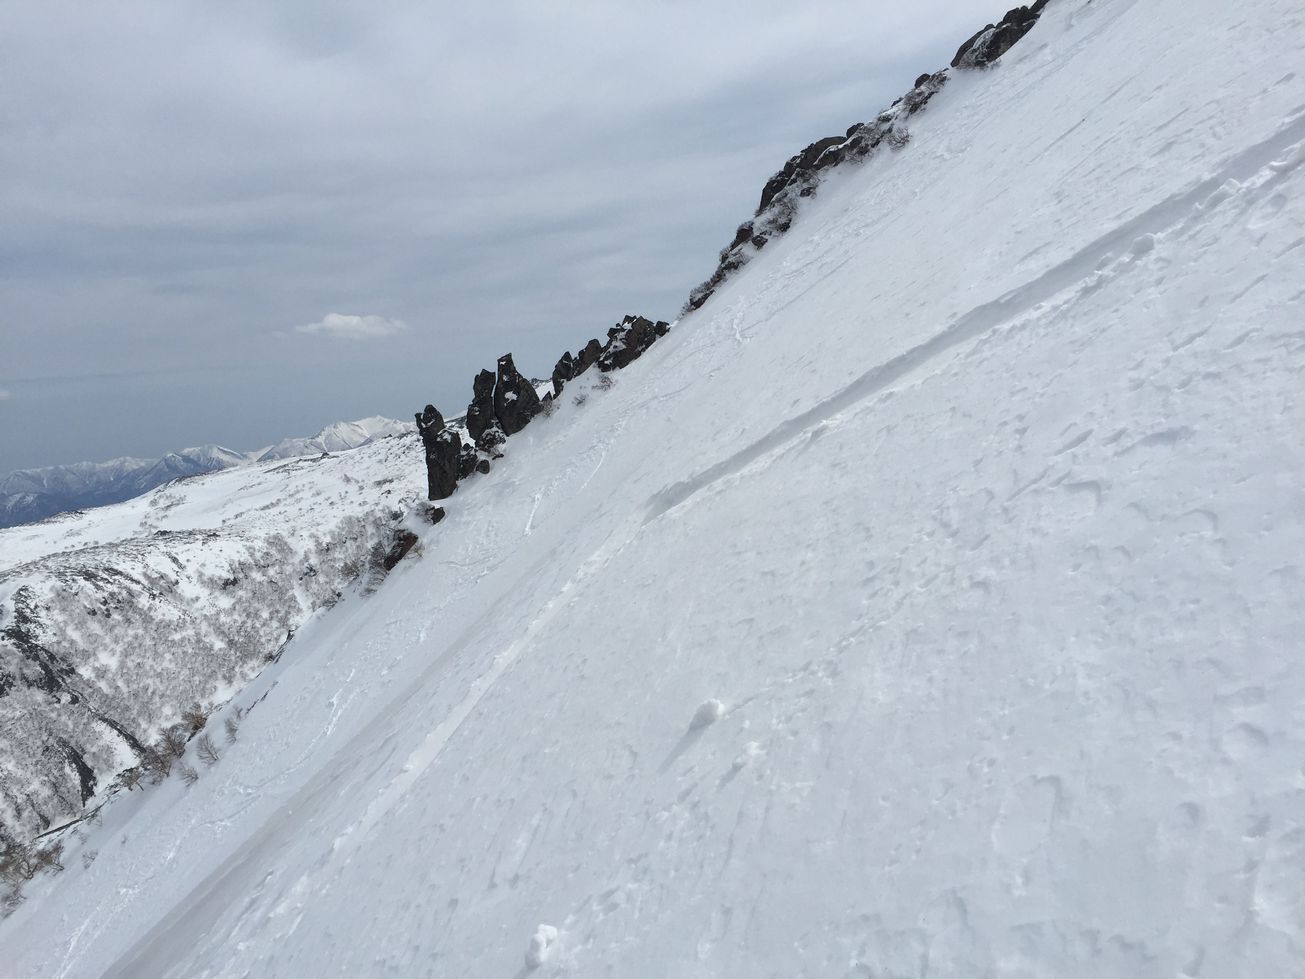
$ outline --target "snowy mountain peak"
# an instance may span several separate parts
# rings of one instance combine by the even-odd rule
[[[338,452],[358,447],[379,438],[414,431],[414,424],[377,416],[373,416],[350,422],[338,422],[324,428],[315,435],[305,438],[288,438],[264,450],[257,458],[260,462],[326,452]]]

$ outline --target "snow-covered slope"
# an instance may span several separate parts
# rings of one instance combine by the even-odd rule
[[[370,600],[348,599],[300,630],[283,657],[236,700],[251,711],[236,742],[189,789],[174,780],[115,803],[0,929],[14,976],[574,975],[579,976],[1294,976],[1305,961],[1305,636],[1302,374],[1305,358],[1305,11],[1293,0],[1216,4],[1174,0],[1053,0],[1034,30],[990,72],[957,75],[913,123],[910,148],[832,175],[796,223],[606,389],[568,388],[559,409],[512,438],[492,475],[463,485],[422,545]]]

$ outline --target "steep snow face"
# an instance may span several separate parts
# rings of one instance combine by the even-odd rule
[[[119,772],[138,763],[143,750],[190,705],[221,703],[258,673],[311,614],[335,603],[354,581],[369,572],[420,489],[421,452],[414,436],[378,442],[339,456],[260,464],[169,484],[133,501],[0,532],[0,840],[26,840],[102,801]]]
[[[1290,976],[1305,962],[1305,657],[1301,282],[1305,281],[1305,16],[1295,0],[1197,5],[1181,0],[1056,0],[1030,34],[990,72],[956,76],[914,123],[911,148],[830,180],[790,230],[604,390],[568,389],[557,411],[514,436],[492,475],[459,488],[444,519],[370,600],[349,600],[311,622],[237,702],[256,705],[234,745],[188,789],[174,781],[115,803],[0,929],[9,969],[17,976],[379,975],[852,976]]]

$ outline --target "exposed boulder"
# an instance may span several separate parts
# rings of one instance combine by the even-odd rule
[[[603,351],[603,345],[594,337],[578,352],[572,377],[577,377],[598,361]]]
[[[989,24],[961,45],[951,63],[952,68],[981,68],[990,65],[1002,56],[1035,25],[1048,0],[1039,0],[1032,5],[1016,7],[1006,13],[998,25]]]
[[[417,536],[405,528],[397,528],[394,533],[391,543],[382,560],[383,567],[387,572],[392,570],[418,542]]]
[[[609,340],[597,363],[600,371],[607,372],[625,367],[639,357],[659,338],[669,332],[669,324],[663,321],[654,322],[637,315],[627,315],[622,322],[608,332]]]
[[[493,395],[494,415],[504,435],[510,436],[523,429],[541,410],[539,398],[532,384],[517,371],[513,362],[512,355],[508,353],[499,358],[497,365],[498,371]]]
[[[771,178],[764,187],[756,213],[758,215],[765,211],[778,194],[783,190],[800,174],[811,170],[825,151],[844,142],[848,136],[829,136],[810,144],[787,162],[783,168]],[[748,234],[743,236],[744,240],[751,237],[751,229]],[[735,245],[741,244],[737,232]]]
[[[478,466],[482,460],[480,455],[473,446],[465,443],[460,446],[458,460],[457,477],[459,481],[468,477],[478,470]],[[487,468],[488,462],[484,461]]]
[[[428,480],[428,500],[440,500],[449,497],[455,490],[460,473],[463,444],[457,432],[446,427],[442,414],[433,406],[428,404],[423,411],[415,416],[418,430],[424,445]]]

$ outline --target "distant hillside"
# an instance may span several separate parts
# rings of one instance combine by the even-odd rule
[[[375,416],[354,421],[333,423],[309,438],[287,438],[268,448],[251,452],[240,452],[216,445],[204,445],[169,453],[158,459],[123,457],[103,462],[90,462],[15,471],[0,479],[0,528],[39,521],[53,515],[126,501],[175,479],[212,472],[255,461],[264,461],[352,449],[382,437],[410,430],[412,424]]]

